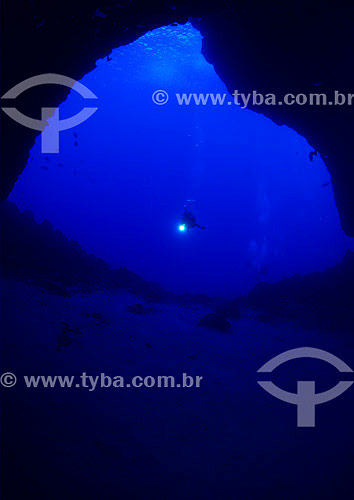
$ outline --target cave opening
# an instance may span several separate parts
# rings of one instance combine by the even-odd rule
[[[80,81],[98,97],[97,112],[83,124],[60,134],[60,151],[56,154],[42,154],[40,136],[31,151],[28,163],[9,197],[21,210],[32,209],[38,222],[47,219],[68,237],[79,242],[85,250],[103,259],[114,267],[124,266],[149,280],[156,281],[172,291],[229,296],[246,293],[259,281],[275,281],[285,276],[325,269],[339,261],[348,248],[353,248],[352,240],[343,233],[334,201],[330,176],[320,156],[311,156],[312,149],[305,139],[286,126],[278,126],[269,119],[234,104],[223,83],[201,53],[202,38],[199,32],[188,23],[162,27],[147,33],[131,44],[114,49],[108,57],[97,61],[96,67]],[[205,230],[179,231],[185,200],[194,200],[193,211]],[[63,119],[80,111],[80,100],[75,92],[71,92],[58,109]],[[228,95],[223,102],[214,104],[210,98],[204,106],[192,100],[188,105],[179,103],[177,95]]]

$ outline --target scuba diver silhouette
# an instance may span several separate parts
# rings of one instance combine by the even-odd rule
[[[196,219],[190,208],[191,204],[193,204],[195,200],[187,200],[184,206],[184,212],[182,216],[181,223],[179,227],[180,231],[184,231],[186,228],[188,232],[191,228],[197,227],[201,229],[205,229],[205,227],[200,225],[196,222]]]

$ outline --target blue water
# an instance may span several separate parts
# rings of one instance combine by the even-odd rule
[[[143,36],[132,44],[113,50],[110,61],[98,59],[97,67],[80,81],[97,95],[97,112],[83,124],[60,134],[60,154],[41,154],[39,137],[31,152],[29,162],[9,197],[22,209],[32,209],[38,222],[47,219],[67,236],[78,241],[86,250],[104,259],[113,266],[124,266],[175,291],[203,292],[213,295],[234,295],[247,292],[258,280],[273,281],[296,272],[303,273],[324,269],[340,260],[347,248],[353,248],[353,242],[342,231],[330,183],[330,176],[319,155],[310,163],[309,153],[312,149],[305,139],[286,126],[279,126],[263,116],[236,106],[178,106],[174,93],[193,92],[225,93],[226,87],[201,54],[201,34],[188,25],[160,28]],[[193,208],[198,222],[207,229],[180,233],[178,229],[185,199],[195,199]],[[59,109],[61,118],[71,117],[88,104],[73,90]],[[170,97],[165,105],[154,105],[151,94],[158,89],[166,90]]]

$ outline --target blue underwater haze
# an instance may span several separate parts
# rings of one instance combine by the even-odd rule
[[[349,499],[354,468],[353,387],[329,404],[316,404],[316,427],[297,428],[297,407],[269,395],[257,382],[271,380],[278,388],[296,394],[299,380],[315,386],[316,397],[343,380],[353,380],[352,373],[341,373],[331,364],[309,357],[284,363],[271,373],[258,372],[268,361],[289,350],[306,346],[322,349],[354,367],[354,285],[354,254],[349,253],[333,271],[256,287],[247,298],[235,298],[250,291],[258,281],[273,282],[285,276],[322,270],[339,262],[354,242],[342,231],[329,174],[319,154],[310,161],[311,145],[291,128],[279,126],[261,114],[233,105],[179,106],[175,93],[226,93],[226,87],[201,53],[202,35],[189,24],[156,29],[131,44],[117,48],[80,81],[98,97],[87,102],[73,90],[59,108],[60,119],[72,117],[85,106],[97,106],[97,111],[83,124],[60,133],[60,153],[41,154],[41,137],[37,138],[26,167],[9,197],[22,210],[31,209],[38,223],[47,218],[55,228],[113,267],[124,267],[175,292],[203,293],[231,298],[177,296],[143,280],[125,269],[110,272],[105,264],[90,257],[45,223],[37,225],[29,214],[22,214],[10,203],[1,208],[7,217],[6,259],[8,275],[4,288],[1,343],[5,370],[17,375],[17,387],[4,389],[3,442],[7,500],[34,498],[38,500],[256,500]],[[133,387],[133,377],[157,378],[174,377],[178,385]],[[185,203],[203,228],[180,230]],[[26,386],[23,377],[52,376],[57,385]],[[202,377],[201,386],[181,387],[182,376]],[[161,89],[170,95],[166,104],[154,104],[152,95]],[[81,385],[83,373],[96,381],[96,388]],[[73,379],[71,387],[58,385],[58,376]],[[124,388],[105,382],[124,377]]]
[[[97,112],[83,124],[60,133],[60,152],[56,154],[41,154],[41,139],[37,137],[28,164],[9,197],[22,209],[32,209],[38,222],[47,219],[67,236],[79,242],[85,250],[102,258],[114,267],[123,266],[174,291],[229,296],[246,293],[260,280],[271,282],[293,274],[325,269],[339,261],[347,248],[353,248],[353,242],[342,232],[328,172],[319,154],[310,161],[311,147],[304,138],[286,126],[279,126],[262,115],[235,105],[178,105],[175,93],[227,93],[226,87],[201,53],[202,38],[197,30],[187,24],[160,28],[146,34],[131,44],[113,50],[108,59],[97,60],[97,67],[80,81],[97,95]],[[74,90],[59,107],[60,118],[67,118],[77,113],[86,103]],[[179,230],[185,200],[194,200],[192,208],[198,223],[207,229]],[[168,103],[161,105],[154,104],[152,96],[157,89],[169,93]]]

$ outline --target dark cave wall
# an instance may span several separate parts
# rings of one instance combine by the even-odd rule
[[[189,17],[204,36],[203,53],[225,83],[230,91],[273,93],[282,96],[287,93],[301,93],[322,92],[331,96],[335,90],[345,93],[354,93],[354,72],[352,62],[354,7],[340,2],[297,2],[290,5],[275,1],[265,3],[258,1],[231,2],[185,1],[87,1],[74,0],[52,3],[41,0],[20,0],[2,5],[2,66],[1,95],[16,84],[29,77],[48,72],[57,73],[79,79],[94,68],[96,60],[110,53],[112,48],[131,42],[147,31],[174,22],[185,23]],[[354,122],[351,106],[295,106],[255,106],[250,108],[269,117],[279,124],[286,124],[305,137],[312,146],[320,152],[332,176],[336,201],[343,227],[347,234],[354,236],[354,156],[351,145]],[[1,198],[6,198],[24,167],[37,133],[14,122],[2,112],[1,117],[2,158],[1,177]],[[68,90],[64,87],[48,85],[23,94],[15,103],[23,113],[40,119],[40,108],[45,105],[56,106],[66,97]]]
[[[351,63],[354,38],[354,10],[341,8],[340,4],[295,3],[291,6],[279,4],[277,8],[270,8],[268,2],[251,9],[241,9],[234,15],[213,15],[203,18],[196,25],[204,36],[203,53],[232,93],[236,89],[246,93],[255,90],[263,94],[272,93],[282,98],[287,93],[298,94],[325,93],[331,101],[336,90],[344,94],[353,94],[353,106],[312,106],[308,105],[278,106],[248,106],[254,111],[264,114],[280,125],[286,124],[303,136],[321,155],[331,173],[336,202],[340,214],[343,229],[350,235],[354,236],[354,154],[352,146],[354,123],[354,71]]]
[[[44,0],[20,0],[2,4],[1,28],[2,52],[2,77],[0,83],[2,95],[18,83],[32,76],[45,73],[58,73],[78,80],[95,67],[95,61],[110,53],[112,48],[130,43],[147,31],[175,21],[186,22],[188,17],[184,10],[179,12],[161,2],[100,2],[73,0],[64,0],[60,2],[48,2]],[[2,112],[0,116],[2,146],[1,185],[1,199],[7,198],[18,176],[22,171],[27,161],[29,151],[34,143],[37,132],[26,128],[12,120]],[[70,90],[65,87],[56,85],[46,85],[22,94],[16,101],[16,105],[23,113],[40,120],[40,109],[44,106],[58,106],[65,98]],[[2,100],[2,105],[13,106],[14,102],[10,100]]]

